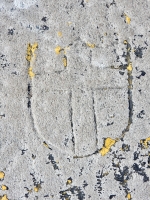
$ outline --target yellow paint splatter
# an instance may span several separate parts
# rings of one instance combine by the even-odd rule
[[[124,44],[127,44],[128,43],[127,40],[124,40]]]
[[[128,200],[131,200],[131,194],[129,192],[126,197],[127,197]]]
[[[124,13],[126,23],[129,24],[130,24],[131,20],[131,18],[125,14]]]
[[[39,191],[39,188],[38,187],[34,187],[34,191],[37,192]]]
[[[104,142],[104,145],[100,151],[99,151],[102,156],[106,155],[110,150],[111,146],[113,146],[116,142],[116,140],[110,138],[106,138]]]
[[[58,45],[55,49],[55,53],[58,54],[60,54],[60,51],[63,49],[59,46]]]
[[[41,185],[39,183],[35,188],[34,186],[34,191],[37,192],[41,189]]]
[[[95,48],[95,44],[87,43],[86,45],[91,48]]]
[[[66,183],[68,185],[72,183],[72,179],[70,178],[69,178]]]
[[[65,55],[62,60],[63,60],[64,67],[67,67],[67,57]]]
[[[4,194],[1,198],[0,196],[0,200],[8,200],[6,193],[5,196]]]
[[[127,67],[127,70],[130,71],[132,71],[132,64],[131,61]]]
[[[1,171],[0,172],[0,179],[4,179],[5,175],[5,173]]]
[[[140,140],[140,143],[146,148],[148,148],[148,144],[150,141],[150,137],[147,138],[142,140]]]
[[[58,37],[62,37],[62,32],[58,31],[60,32],[57,32]]]
[[[8,187],[6,185],[2,185],[1,188],[3,190],[8,190]]]

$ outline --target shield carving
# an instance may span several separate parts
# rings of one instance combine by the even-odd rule
[[[35,122],[38,130],[48,144],[50,143],[62,151],[68,152],[70,155],[81,156],[85,156],[90,154],[103,146],[103,139],[108,137],[115,138],[119,137],[126,126],[128,122],[128,103],[127,86],[128,84],[126,71],[123,76],[119,71],[120,70],[111,69],[111,66],[115,58],[111,48],[91,48],[85,44],[83,46],[83,41],[78,40],[72,44],[65,53],[64,50],[57,55],[54,50],[48,51],[44,49],[44,44],[39,44],[39,48],[37,52],[37,57],[35,67],[36,76],[32,82],[32,89],[33,93],[32,104],[32,110],[35,118]],[[67,65],[65,68],[62,61],[64,55],[65,54],[67,61]]]

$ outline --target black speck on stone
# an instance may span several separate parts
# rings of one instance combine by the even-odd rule
[[[85,188],[85,187],[89,186],[88,185],[86,181],[84,179],[83,186],[84,190]]]
[[[119,71],[120,75],[124,75],[125,72]]]
[[[139,157],[139,153],[135,151],[134,154],[134,160],[137,160]]]
[[[149,181],[149,177],[145,174],[144,173],[143,182],[145,182]]]
[[[43,17],[41,20],[45,22],[47,21],[47,17]]]
[[[135,77],[139,79],[142,77],[140,76],[145,76],[146,72],[143,71],[139,71],[142,73],[138,76]]]
[[[45,195],[44,197],[49,197],[49,195]]]
[[[25,196],[27,199],[29,197],[29,193],[26,193]]]
[[[142,58],[143,54],[142,50],[143,52],[143,48],[142,47],[138,47],[135,51],[134,54],[135,52],[136,57]]]
[[[113,199],[113,197],[117,196],[115,195],[111,195],[110,194],[109,199]]]
[[[130,151],[130,145],[126,144],[122,144],[122,150],[126,152]]]
[[[51,163],[53,166],[54,170],[58,169],[59,171],[59,169],[56,163],[52,154],[50,154],[48,158],[51,162]]]
[[[139,164],[135,163],[133,165],[133,169],[137,172],[141,171],[141,170],[138,165]]]
[[[85,7],[84,0],[81,0],[80,6],[81,5],[83,7]]]
[[[8,35],[13,35],[15,29],[8,29]]]
[[[114,122],[110,123],[107,123],[107,126],[109,126],[114,124]]]
[[[143,119],[143,115],[145,115],[145,111],[143,110],[141,111],[140,112],[137,116],[137,118],[139,118]]]
[[[45,30],[49,30],[49,27],[45,25],[44,25],[40,28],[45,31]]]
[[[148,164],[150,164],[150,156],[149,154],[148,160]]]

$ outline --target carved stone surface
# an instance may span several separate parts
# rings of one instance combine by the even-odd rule
[[[148,200],[150,195],[150,187],[149,183],[150,171],[150,86],[149,82],[150,66],[149,52],[150,34],[149,12],[150,2],[142,0],[133,1],[95,0],[61,0],[57,1],[39,0],[6,0],[0,0],[0,57],[1,73],[0,84],[1,88],[0,113],[1,126],[0,141],[0,200],[36,200],[57,199],[67,200],[106,199],[122,200],[127,199]]]

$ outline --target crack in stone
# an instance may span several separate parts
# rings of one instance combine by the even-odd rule
[[[97,126],[97,121],[96,116],[95,107],[94,94],[93,89],[92,92],[92,96],[93,106],[93,110],[94,120],[95,128],[96,142],[96,146],[98,150],[98,139]]]
[[[75,137],[73,127],[74,129],[73,122],[73,114],[72,101],[72,91],[70,91],[69,97],[69,101],[70,107],[69,114],[71,126],[72,132],[72,137],[73,149],[74,154],[75,152]]]
[[[43,141],[44,146],[48,146],[49,149],[52,150],[48,145],[49,144],[53,147],[60,151],[61,151],[61,149],[53,144],[49,142],[48,143],[47,145],[46,139],[40,132],[38,129],[38,127],[36,123],[36,121],[35,112],[34,112],[32,103],[33,97],[32,92],[34,84],[33,80],[34,76],[37,75],[32,72],[35,75],[33,76],[31,76],[30,73],[29,69],[31,68],[31,65],[33,65],[35,60],[35,53],[34,54],[35,49],[32,53],[32,50],[30,50],[29,51],[29,46],[32,49],[32,45],[30,44],[28,44],[27,50],[27,54],[26,59],[28,63],[27,62],[28,73],[28,77],[30,78],[28,82],[28,88],[27,86],[28,96],[28,102],[27,104],[29,109],[33,130]],[[69,154],[69,153],[64,150],[65,153],[68,154]],[[36,43],[35,42],[33,46],[35,46]],[[33,56],[34,58],[32,58]]]
[[[128,100],[129,108],[128,106],[129,112],[128,125],[126,127],[122,132],[121,138],[120,139],[122,140],[126,133],[127,132],[129,132],[130,126],[132,124],[133,108],[132,93],[133,86],[132,82],[133,78],[132,73],[132,66],[130,53],[131,51],[131,45],[126,41],[124,41],[125,46],[126,44],[127,54],[126,58],[127,62],[128,78]]]

